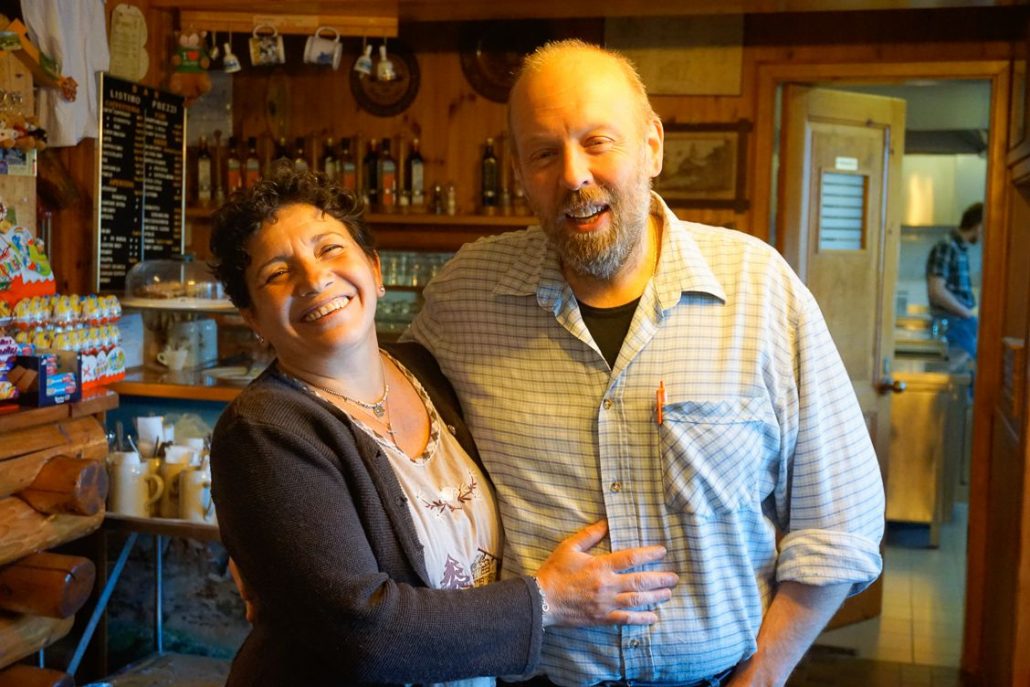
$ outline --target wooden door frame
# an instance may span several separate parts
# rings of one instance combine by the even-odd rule
[[[1010,95],[1010,62],[1006,60],[979,61],[818,64],[767,63],[758,65],[754,149],[755,168],[761,171],[753,175],[752,198],[753,206],[752,227],[756,235],[768,241],[772,200],[772,163],[776,132],[776,97],[779,86],[786,83],[891,83],[913,79],[986,80],[991,82],[990,115],[985,203],[989,209],[985,227],[980,315],[980,341],[988,344],[979,346],[975,389],[972,454],[983,458],[971,461],[966,586],[966,605],[962,660],[962,670],[973,677],[980,675],[983,650],[985,579],[987,540],[987,516],[993,412],[1001,385],[1001,348],[990,344],[1000,340],[1004,305],[1004,266],[1007,261],[1008,225],[1006,218],[1009,99]]]

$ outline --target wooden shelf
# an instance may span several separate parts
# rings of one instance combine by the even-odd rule
[[[133,396],[201,401],[228,402],[234,399],[241,390],[241,386],[220,383],[217,379],[205,374],[203,370],[161,371],[141,367],[128,370],[124,379],[110,386],[115,391],[124,396]]]
[[[180,519],[162,518],[157,517],[149,518],[138,517],[107,511],[103,524],[104,530],[120,532],[134,532],[172,537],[182,537],[205,541],[219,541],[219,531],[217,525],[203,523]]]
[[[527,227],[536,223],[536,218],[530,215],[456,215],[396,212],[398,213],[366,213],[365,218],[374,231],[377,245],[380,249],[438,251],[456,251],[464,244],[481,237]],[[186,207],[186,218],[203,221],[209,219],[215,208]]]
[[[192,26],[210,31],[250,34],[255,27],[261,25],[271,25],[281,34],[312,35],[320,25],[332,27],[342,36],[394,37],[398,36],[398,0],[351,0],[345,5],[341,3],[331,6],[317,4],[299,5],[295,3],[278,4],[263,11],[255,10],[257,3],[251,2],[243,3],[221,0],[219,9],[210,9],[207,2],[185,2],[181,0],[153,0],[155,6],[180,8],[180,26],[187,27]]]
[[[0,414],[0,432],[4,432],[47,424],[69,418],[76,418],[103,412],[116,408],[118,404],[118,394],[107,388],[101,387],[84,392],[80,401],[39,408],[21,407],[11,412]]]

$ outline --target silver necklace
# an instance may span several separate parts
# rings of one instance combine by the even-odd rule
[[[305,381],[290,374],[292,378],[317,395],[315,389],[320,390],[340,399],[358,406],[370,412],[378,419],[385,419],[386,430],[393,445],[399,449],[399,447],[392,424],[388,402],[390,388],[386,379],[385,366],[380,356],[381,371],[384,381],[384,390],[381,397],[377,401],[369,403],[353,398],[324,386]]]
[[[381,359],[381,367],[384,380],[384,390],[380,398],[376,401],[369,403],[353,398],[324,386],[307,382],[304,383],[346,401],[372,412],[378,418],[382,418],[387,414],[388,406],[387,406],[390,388],[386,381],[385,370]]]

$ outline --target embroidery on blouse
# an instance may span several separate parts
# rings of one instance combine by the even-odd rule
[[[473,580],[469,575],[462,564],[450,555],[448,555],[444,566],[443,574],[440,581],[439,589],[466,589],[473,586]]]
[[[464,505],[479,498],[479,485],[474,475],[469,471],[466,482],[457,487],[451,486],[442,487],[437,493],[435,498],[431,500],[425,497],[421,490],[417,494],[417,498],[425,508],[434,512],[435,517],[439,519],[446,514],[461,511]]]
[[[479,553],[472,565],[473,585],[475,587],[483,586],[496,580],[498,576],[498,566],[499,558],[480,548]]]

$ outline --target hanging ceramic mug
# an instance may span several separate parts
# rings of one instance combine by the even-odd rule
[[[386,82],[395,80],[397,77],[396,71],[392,61],[388,58],[387,51],[387,47],[385,43],[379,47],[379,60],[376,64],[376,76],[377,80]]]
[[[321,26],[307,40],[304,53],[304,62],[311,64],[332,66],[334,70],[338,69],[342,55],[342,44],[339,39],[339,35],[335,28],[327,26]],[[332,38],[327,37],[323,34],[331,32]]]
[[[242,66],[238,58],[231,50],[231,43],[227,41],[224,45],[224,50],[225,54],[223,60],[223,65],[225,73],[235,73],[241,71]]]
[[[255,66],[272,66],[285,63],[285,54],[283,38],[273,25],[256,25],[249,40],[251,62]]]
[[[371,74],[373,64],[371,56],[372,46],[368,44],[366,44],[363,49],[363,54],[357,58],[353,67],[354,70],[363,76],[367,76]]]

